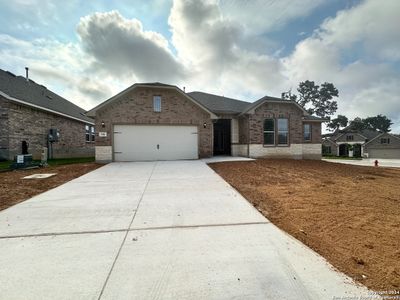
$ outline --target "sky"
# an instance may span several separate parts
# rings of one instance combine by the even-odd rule
[[[252,102],[266,95],[280,97],[281,93],[291,89],[294,93],[300,81],[311,80],[319,84],[331,81],[339,91],[337,114],[345,114],[348,118],[386,115],[393,121],[392,132],[400,133],[400,15],[400,0],[170,0],[137,1],[85,0],[0,0],[0,68],[24,77],[26,65],[30,70],[30,78],[87,110],[137,82],[161,82],[175,85],[187,91],[202,91]]]

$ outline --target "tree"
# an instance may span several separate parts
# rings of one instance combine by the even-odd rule
[[[337,101],[333,100],[332,101],[333,97],[338,97],[338,91],[335,86],[331,83],[325,82],[320,86],[316,85],[313,81],[306,80],[305,82],[300,82],[297,90],[299,94],[298,95],[292,94],[290,90],[287,92],[282,93],[282,98],[286,100],[293,100],[306,109],[310,114],[314,114],[320,117],[328,117],[336,112],[337,108]]]
[[[356,130],[356,131],[365,129],[376,130],[383,132],[390,132],[390,126],[393,124],[390,119],[389,119],[385,116],[378,114],[380,115],[378,115],[374,117],[368,117],[364,119],[357,117],[350,121],[350,125],[349,125],[352,130]]]
[[[349,128],[356,131],[358,131],[366,129],[366,126],[364,122],[361,118],[357,117],[350,121]]]
[[[365,119],[363,121],[367,129],[368,128],[369,128],[373,130],[377,130],[383,132],[390,132],[391,130],[390,128],[393,123],[387,117],[380,114],[374,117],[368,117]]]
[[[333,131],[338,130],[341,128],[346,127],[348,123],[348,119],[346,116],[342,115],[338,115],[337,118],[331,120],[331,122],[327,124],[328,129]]]

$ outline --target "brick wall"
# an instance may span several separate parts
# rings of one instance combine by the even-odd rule
[[[208,157],[212,156],[213,151],[212,147],[213,125],[209,114],[194,103],[176,91],[171,89],[154,88],[146,87],[138,87],[111,103],[103,107],[96,112],[96,132],[107,132],[107,137],[102,137],[96,136],[96,147],[112,146],[112,135],[113,137],[112,126],[115,124],[154,124],[197,125],[199,134],[199,157]],[[153,96],[162,96],[162,112],[153,112]],[[101,125],[103,121],[105,125],[103,129]],[[206,128],[202,125],[206,122]]]
[[[0,160],[4,160],[8,159],[9,155],[8,149],[9,149],[8,127],[8,112],[9,102],[0,97]]]
[[[29,143],[29,153],[33,154],[34,159],[40,159],[42,148],[47,146],[47,135],[50,128],[54,128],[58,129],[60,133],[60,137],[59,141],[53,144],[53,158],[88,157],[94,156],[94,143],[86,143],[85,138],[85,123],[77,121],[33,108],[11,102],[9,102],[8,114],[9,126],[9,159],[13,159],[14,155],[21,154],[21,142],[24,140]]]
[[[289,144],[295,144],[310,143],[321,144],[321,124],[318,122],[310,122],[312,129],[312,138],[311,142],[305,142],[303,138],[303,120],[302,122],[303,112],[296,106],[289,103],[265,103],[257,108],[254,114],[249,114],[250,138],[250,144],[263,144],[263,123],[266,118],[287,118],[289,121]],[[277,132],[277,123],[275,127]]]

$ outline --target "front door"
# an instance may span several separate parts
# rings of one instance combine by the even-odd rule
[[[214,155],[231,155],[231,120],[229,119],[220,119],[215,123],[214,124]]]

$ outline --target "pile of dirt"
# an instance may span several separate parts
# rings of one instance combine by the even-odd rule
[[[326,258],[331,264],[357,281],[376,291],[393,290],[400,290],[400,169],[355,166],[319,161],[295,160],[272,160],[262,159],[254,161],[214,163],[209,165],[244,196],[263,214],[276,225],[304,243]]]
[[[27,170],[18,170],[0,173],[0,211],[9,207],[62,184],[100,167],[101,165],[93,163],[79,163],[77,164],[73,164],[57,166],[53,166],[44,168]],[[39,174],[41,173],[58,173],[55,176],[44,179],[22,179],[23,177],[34,174]]]

